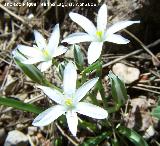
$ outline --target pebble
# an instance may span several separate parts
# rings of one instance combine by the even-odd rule
[[[36,127],[31,126],[29,127],[28,128],[28,133],[29,135],[33,135],[37,132],[38,128]]]
[[[28,138],[28,137],[21,132],[17,130],[14,130],[9,132],[5,141],[4,146],[28,146],[29,143]]]

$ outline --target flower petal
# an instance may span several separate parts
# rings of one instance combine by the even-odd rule
[[[54,89],[49,87],[43,86],[36,86],[39,88],[51,99],[57,103],[59,104],[63,104],[64,100],[63,94],[57,90]]]
[[[22,62],[23,61],[27,60],[27,58],[26,58],[20,53],[19,52],[17,48],[12,51],[13,57],[13,58],[17,58],[18,60]]]
[[[52,107],[51,107],[40,114],[35,118],[32,124],[32,125],[37,126],[45,126],[49,124],[59,117],[60,116],[66,112],[66,111],[65,107],[64,107],[60,105],[56,105]]]
[[[59,24],[56,24],[54,28],[50,38],[48,44],[47,48],[50,53],[53,54],[54,54],[56,50],[54,49],[58,47],[60,37],[60,33]]]
[[[118,44],[126,44],[130,42],[129,40],[124,38],[120,35],[114,34],[107,36],[105,40],[106,41]]]
[[[93,23],[87,18],[77,13],[70,12],[69,14],[70,18],[84,29],[87,33],[91,35],[95,35],[96,33],[96,29]]]
[[[45,61],[43,62],[38,65],[38,69],[42,71],[40,72],[43,72],[50,68],[52,64],[52,60],[48,60],[50,61]]]
[[[41,50],[38,49],[38,48],[26,46],[24,45],[18,45],[17,48],[20,52],[26,56],[31,57],[35,57],[33,58],[37,57],[38,57],[38,58],[42,56]]]
[[[41,50],[46,48],[46,40],[45,39],[38,31],[34,30],[34,34],[36,43],[39,49],[41,49]]]
[[[80,88],[76,91],[74,100],[76,100],[73,102],[79,102],[87,93],[96,83],[98,80],[98,78],[93,78],[95,79],[92,79],[83,84]]]
[[[77,130],[78,120],[77,113],[72,111],[68,111],[66,114],[67,121],[69,129],[74,137],[75,135],[76,137]]]
[[[102,31],[106,30],[107,22],[107,5],[105,4],[103,4],[100,8],[98,12],[97,19],[97,27],[98,31]]]
[[[44,61],[40,58],[29,58],[20,62],[24,63],[22,64],[33,64],[37,63],[41,61]]]
[[[77,112],[84,115],[97,119],[104,119],[108,117],[108,112],[102,108],[98,106],[88,103],[83,102],[79,102],[76,107],[76,112]]]
[[[64,72],[63,83],[64,93],[68,95],[74,94],[76,89],[76,84],[77,74],[75,66],[72,62],[69,62],[66,66]]]
[[[74,33],[67,36],[62,42],[67,42],[69,44],[73,44],[83,42],[89,42],[94,40],[94,37],[93,37],[86,33],[80,32],[76,32],[78,33]]]
[[[100,56],[101,54],[103,42],[91,42],[91,43],[88,49],[88,63],[91,64],[95,62]]]
[[[120,21],[122,22],[118,22],[114,24],[110,27],[108,28],[107,32],[108,34],[112,34],[116,32],[129,26],[136,23],[140,23],[140,21]]]
[[[58,49],[57,47],[53,55],[53,57],[59,56],[66,52],[68,49],[68,48],[61,45],[60,47],[59,45]]]

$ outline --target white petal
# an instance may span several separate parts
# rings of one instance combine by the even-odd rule
[[[48,51],[52,54],[56,51],[55,48],[57,48],[59,43],[60,35],[59,24],[56,24],[54,28],[48,43],[48,48],[47,46]]]
[[[72,20],[82,27],[85,31],[91,35],[95,35],[96,33],[96,29],[93,23],[87,18],[77,13],[70,12],[69,15]]]
[[[107,32],[108,34],[112,34],[116,32],[129,26],[135,23],[140,23],[140,21],[120,21],[122,22],[118,22],[114,24],[110,27],[108,28]]]
[[[102,49],[103,42],[92,42],[89,47],[88,50],[88,63],[91,64],[93,63],[100,57]]]
[[[43,72],[50,68],[52,64],[52,60],[47,61],[43,62],[38,65],[38,69],[42,71],[40,72]]]
[[[26,56],[32,57],[36,58],[34,57],[41,57],[42,55],[41,50],[38,49],[38,48],[26,46],[24,45],[18,45],[17,48],[20,52]]]
[[[36,86],[39,88],[43,90],[43,91],[48,97],[54,101],[59,104],[63,104],[64,100],[63,94],[57,90],[54,89],[49,87],[43,86]]]
[[[102,108],[98,106],[88,103],[83,102],[79,102],[76,107],[76,112],[77,112],[84,115],[97,119],[104,119],[108,117],[108,112]]]
[[[77,131],[78,119],[76,112],[70,111],[68,111],[66,115],[68,125],[69,129],[74,137],[75,136],[76,136]]]
[[[66,52],[68,49],[68,48],[61,45],[60,47],[59,45],[59,47],[55,49],[55,51],[53,55],[53,57],[59,56]]]
[[[97,27],[98,31],[104,31],[106,29],[107,23],[107,8],[106,4],[103,4],[100,8],[98,12],[97,19]]]
[[[37,63],[41,61],[44,61],[40,58],[29,58],[27,59],[22,61],[23,64],[33,64]]]
[[[69,62],[66,66],[64,72],[63,83],[64,93],[68,95],[74,94],[76,89],[76,84],[77,74],[75,66],[72,62]]]
[[[129,40],[124,38],[120,35],[114,34],[110,35],[108,35],[105,40],[106,41],[118,44],[126,44],[130,42]]]
[[[13,56],[13,58],[17,58],[18,60],[22,62],[23,61],[28,60],[21,54],[20,54],[18,50],[16,49],[18,48],[14,49],[12,52]]]
[[[34,34],[36,43],[39,49],[41,49],[41,50],[46,48],[46,40],[45,39],[38,31],[34,30]]]
[[[37,116],[34,120],[32,124],[32,125],[37,126],[45,126],[49,124],[59,117],[60,116],[66,112],[66,111],[65,107],[64,107],[60,105],[55,105],[57,106],[54,106],[46,110]]]
[[[69,44],[73,44],[83,42],[89,42],[94,40],[94,38],[88,34],[86,33],[80,32],[76,32],[78,33],[74,33],[67,36],[62,42],[67,42]]]
[[[87,93],[96,83],[98,80],[98,78],[93,78],[95,79],[92,79],[83,84],[80,88],[76,91],[74,100],[76,101],[74,102],[79,102]]]

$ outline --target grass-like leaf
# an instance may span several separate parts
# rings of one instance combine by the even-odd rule
[[[43,79],[45,79],[43,75],[38,68],[37,69],[34,65],[30,64],[24,64],[20,62],[17,58],[14,58],[14,59],[16,63],[20,68],[29,78],[37,83],[41,84],[41,85],[45,84],[45,80]]]
[[[128,97],[127,96],[127,92],[124,84],[123,81],[118,78],[118,76],[114,75],[110,70],[109,75],[110,80],[111,84],[111,87],[112,95],[114,99],[114,100],[116,103],[117,108],[118,108],[124,104],[125,104],[126,101]]]
[[[41,113],[44,109],[41,108],[32,104],[24,103],[21,101],[16,100],[14,99],[2,97],[0,97],[0,104],[3,105],[11,107],[24,111],[31,112],[37,114]]]
[[[122,135],[129,139],[129,140],[135,144],[135,146],[148,146],[147,142],[142,138],[144,137],[141,137],[138,133],[133,130],[123,126],[119,126],[118,128],[118,132]]]
[[[160,106],[158,106],[152,110],[151,115],[155,116],[156,118],[160,119]]]
[[[111,135],[111,133],[107,132],[102,133],[101,135],[94,137],[92,137],[84,141],[80,146],[95,146],[99,144],[108,137],[112,136]]]

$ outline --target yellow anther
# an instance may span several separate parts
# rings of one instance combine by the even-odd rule
[[[102,31],[97,31],[96,34],[98,37],[102,37]]]
[[[43,52],[44,56],[49,56],[49,53],[47,49],[45,49],[41,52]]]
[[[67,106],[72,106],[73,102],[72,103],[72,99],[67,99],[66,98],[65,103]]]
[[[97,31],[96,34],[100,42],[101,40],[102,42],[103,32],[102,31]]]

